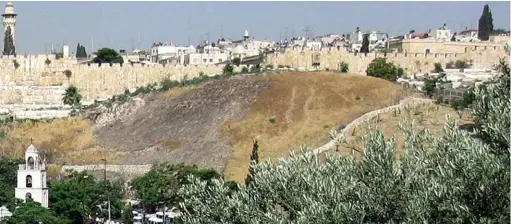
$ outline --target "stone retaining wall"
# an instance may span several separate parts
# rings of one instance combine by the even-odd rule
[[[342,138],[346,138],[350,130],[377,116],[377,115],[389,112],[399,108],[399,109],[403,109],[409,106],[424,103],[433,103],[433,100],[428,99],[416,98],[407,98],[399,102],[399,104],[380,109],[369,112],[354,120],[338,133],[334,140],[332,140],[325,144],[309,152],[310,153],[317,155],[329,150],[335,148],[337,140],[341,140]]]

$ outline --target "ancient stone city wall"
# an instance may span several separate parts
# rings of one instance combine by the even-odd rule
[[[277,66],[281,65],[295,67],[302,67],[306,68],[313,67],[313,62],[319,62],[319,68],[326,69],[340,69],[340,64],[344,62],[349,64],[350,72],[365,75],[365,71],[373,59],[380,57],[384,57],[398,66],[404,68],[407,74],[412,74],[418,72],[429,72],[434,69],[434,63],[441,63],[445,69],[447,62],[454,62],[457,60],[463,60],[472,61],[474,68],[489,69],[498,62],[499,58],[503,57],[509,59],[509,55],[507,55],[503,49],[493,50],[484,50],[481,47],[480,50],[474,50],[467,53],[433,53],[429,54],[415,53],[376,53],[360,54],[351,53],[341,50],[331,50],[325,49],[320,51],[304,50],[287,50],[284,52],[276,52],[268,55],[267,63]]]
[[[104,99],[116,94],[123,93],[126,88],[131,89],[162,81],[167,78],[171,80],[180,80],[197,77],[202,72],[207,75],[221,74],[223,66],[176,66],[129,64],[77,64],[76,59],[56,59],[54,55],[32,55],[30,56],[3,56],[0,60],[0,104],[62,104],[61,99],[66,87],[70,84],[77,86],[85,101],[89,102],[99,99]],[[287,50],[283,53],[277,52],[268,55],[267,62],[275,66],[286,65],[296,68],[312,68],[313,62],[319,62],[319,69],[339,69],[340,63],[345,62],[349,64],[350,72],[364,75],[367,67],[374,58],[385,57],[390,61],[401,67],[405,68],[408,75],[417,72],[428,72],[434,68],[434,63],[440,62],[444,65],[449,62],[459,60],[471,60],[475,68],[490,68],[498,61],[499,57],[508,57],[500,45],[497,49],[473,46],[467,53],[432,53],[427,55],[419,53],[391,53],[386,55],[382,53],[356,54],[330,48],[325,48],[319,51],[301,50]],[[64,75],[64,70],[70,70],[72,74],[70,80]]]
[[[124,92],[125,88],[131,89],[162,81],[166,79],[175,80],[182,80],[186,78],[190,79],[198,76],[202,72],[207,75],[212,75],[222,73],[223,66],[176,66],[129,64],[78,64],[75,61],[67,59],[57,59],[43,55],[42,56],[26,57],[21,56],[15,57],[3,57],[0,61],[0,104],[25,103],[60,103],[65,89],[69,84],[77,86],[86,101],[105,98]],[[69,80],[65,75],[65,70],[70,70],[72,74]],[[52,62],[48,64],[45,62],[48,57]],[[15,63],[19,64],[16,69]]]

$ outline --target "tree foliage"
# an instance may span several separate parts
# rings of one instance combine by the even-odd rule
[[[435,76],[433,78],[433,76],[425,78],[424,81],[424,89],[426,93],[429,97],[433,96],[434,92],[437,87],[437,85],[443,83],[445,80],[446,74],[444,73],[439,74],[441,75]]]
[[[5,32],[4,41],[4,46],[3,55],[15,55],[15,49],[14,40],[12,34],[11,27],[9,26],[8,25]]]
[[[84,172],[72,172],[69,177],[69,179],[56,181],[50,183],[50,203],[49,207],[56,212],[56,213],[66,217],[74,223],[82,223],[90,217],[108,217],[106,209],[108,205],[108,200],[110,200],[111,213],[113,218],[119,217],[123,206],[122,199],[123,193],[121,185],[119,184],[108,182],[100,182],[95,180],[94,177]],[[97,205],[102,205],[103,210]]]
[[[482,40],[484,41],[489,40],[489,35],[493,33],[493,21],[492,14],[490,10],[488,5],[486,4],[483,9],[483,11],[478,23],[478,39]]]
[[[52,210],[42,207],[39,203],[35,202],[22,203],[13,213],[12,216],[5,221],[0,222],[4,224],[54,224],[58,223],[60,224],[64,224],[71,223],[66,218],[57,216]]]
[[[253,165],[254,174],[252,184],[243,187],[234,192],[229,192],[223,180],[212,180],[209,184],[190,176],[190,184],[182,187],[178,194],[185,199],[182,207],[186,210],[181,218],[184,223],[506,223],[510,223],[509,208],[510,171],[509,154],[509,114],[510,110],[509,93],[509,68],[507,73],[488,84],[485,90],[476,89],[473,108],[479,128],[478,133],[480,137],[475,137],[466,131],[459,129],[450,118],[446,124],[443,137],[435,137],[427,129],[419,132],[414,132],[413,122],[405,122],[400,125],[405,137],[405,152],[396,155],[396,141],[393,137],[387,140],[381,131],[373,131],[365,139],[365,148],[362,159],[358,160],[354,157],[328,156],[323,163],[315,155],[308,153],[281,160],[277,163],[263,162]]]
[[[15,194],[15,189],[17,185],[17,175],[18,165],[25,162],[21,159],[12,159],[4,157],[0,157],[0,190],[0,203],[0,207],[5,204],[7,208],[12,211],[15,207],[17,201],[14,196]]]
[[[232,64],[234,64],[236,66],[240,66],[241,62],[242,61],[240,57],[236,57],[232,59]]]
[[[349,72],[349,64],[345,62],[341,62],[340,67],[342,69],[340,69],[342,73],[346,73]]]
[[[133,213],[133,209],[131,205],[132,204],[127,204],[129,205],[126,205],[122,213],[122,223],[125,224],[133,224],[133,220],[134,216]]]
[[[385,79],[391,81],[396,81],[397,79],[397,68],[392,62],[388,62],[387,63],[386,58],[375,58],[369,65],[365,73],[369,76]]]
[[[257,140],[254,140],[253,145],[252,152],[250,158],[251,164],[255,164],[259,163],[259,145]],[[252,166],[249,167],[249,172],[245,180],[245,184],[248,185],[252,181],[253,171]]]
[[[101,48],[103,49],[99,49],[96,56],[93,60],[94,63],[118,63],[122,64],[124,62],[122,57],[118,52],[113,49],[109,48]]]
[[[76,58],[87,58],[87,54],[84,46],[83,46],[78,43],[76,50]]]
[[[363,37],[362,45],[360,51],[360,53],[368,53],[369,51],[369,34],[364,34]]]
[[[64,95],[62,99],[64,104],[69,105],[73,107],[73,109],[80,106],[81,101],[83,97],[82,96],[79,92],[77,88],[75,86],[71,85],[65,91]]]
[[[187,177],[188,175],[192,175],[204,181],[221,176],[213,169],[201,169],[194,165],[177,164],[177,165],[165,163],[163,164],[158,164],[153,166],[149,172],[140,177],[134,178],[131,182],[131,189],[134,189],[137,197],[147,210],[154,211],[159,206],[166,206],[177,205],[181,200],[177,193],[182,185],[189,183]]]

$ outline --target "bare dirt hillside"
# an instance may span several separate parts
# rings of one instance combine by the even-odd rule
[[[206,167],[211,167],[221,171],[231,155],[232,150],[226,141],[222,140],[218,127],[227,119],[237,120],[242,118],[248,111],[248,107],[260,92],[270,88],[270,83],[262,81],[253,81],[247,78],[237,77],[228,79],[213,81],[177,97],[168,96],[164,94],[153,95],[146,99],[145,105],[134,112],[94,132],[100,145],[107,148],[113,148],[127,153],[121,163],[128,164],[148,164],[167,161],[172,162],[183,162]]]

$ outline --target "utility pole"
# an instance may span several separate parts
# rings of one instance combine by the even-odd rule
[[[221,25],[221,36],[220,34],[221,38],[225,37],[223,35],[223,25]]]

